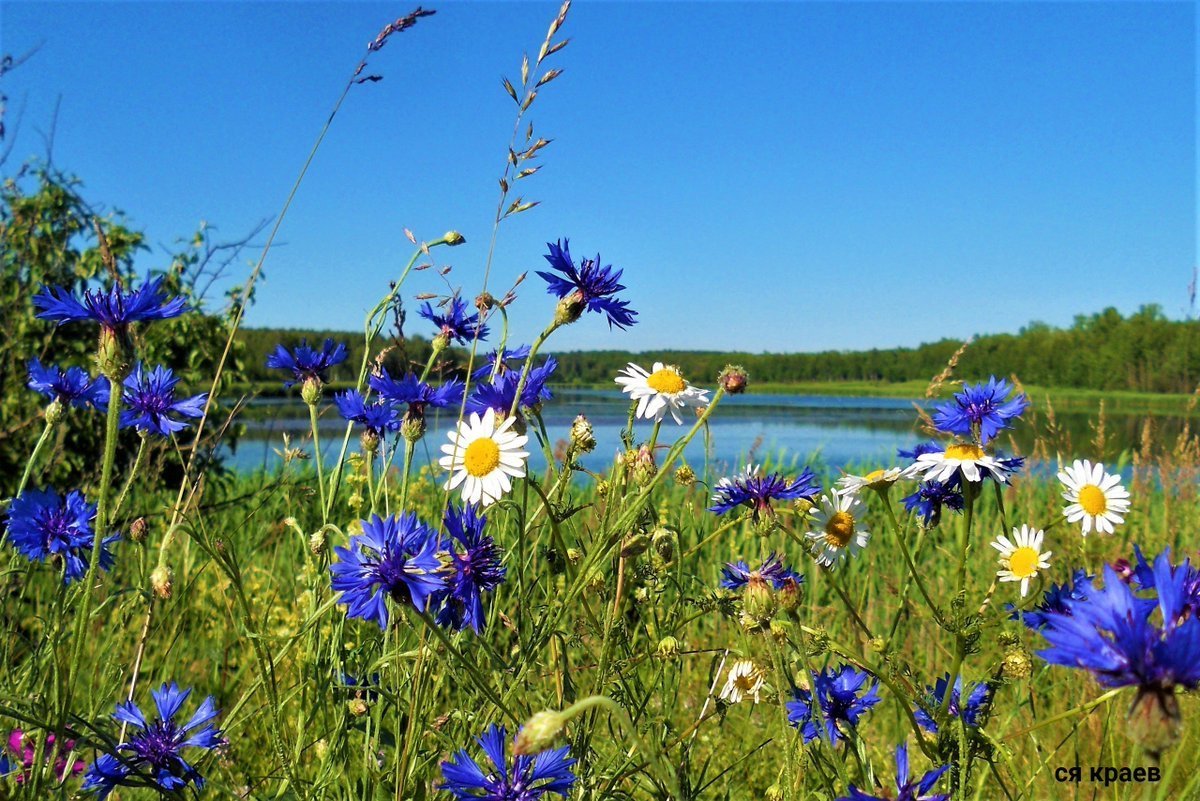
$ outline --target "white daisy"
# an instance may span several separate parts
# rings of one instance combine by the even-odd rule
[[[507,417],[497,425],[495,411],[489,408],[482,417],[472,412],[468,420],[459,420],[456,429],[447,433],[451,442],[440,447],[445,456],[439,459],[440,467],[453,473],[443,486],[450,491],[461,485],[463,503],[491,504],[511,490],[511,478],[525,476],[525,463],[530,453],[521,449],[529,438],[511,431],[516,417]]]
[[[692,387],[682,376],[676,367],[655,362],[652,371],[648,372],[636,364],[630,363],[615,380],[632,399],[638,401],[636,414],[639,418],[660,420],[668,410],[678,425],[683,423],[680,410],[688,407],[699,408],[708,404],[707,391]]]
[[[719,695],[720,699],[732,704],[740,702],[744,697],[748,696],[757,704],[760,700],[760,693],[763,687],[765,679],[765,671],[750,660],[736,660],[729,668],[727,679]]]
[[[867,510],[864,503],[856,494],[834,492],[820,498],[819,505],[811,512],[810,523],[813,528],[806,534],[818,563],[834,570],[839,563],[859,553],[869,542],[870,532],[861,519]]]
[[[1044,552],[1040,551],[1045,533],[1039,529],[1033,529],[1023,524],[1020,529],[1013,528],[1013,542],[1001,534],[990,544],[1000,552],[1001,569],[996,572],[999,580],[1010,582],[1021,581],[1021,597],[1027,596],[1030,579],[1036,577],[1039,571],[1049,569],[1049,558],[1053,552]]]
[[[886,488],[899,481],[913,478],[919,471],[915,464],[904,468],[895,467],[884,469],[878,469],[864,475],[845,474],[836,481],[841,493],[859,493],[864,489],[871,489],[880,490]]]
[[[1058,478],[1067,489],[1061,496],[1070,503],[1062,512],[1070,523],[1082,521],[1082,535],[1087,536],[1093,529],[1100,533],[1113,534],[1115,525],[1123,523],[1130,506],[1129,493],[1121,484],[1119,475],[1108,474],[1101,463],[1094,464],[1087,460],[1075,460],[1073,464],[1058,474]]]
[[[943,452],[920,454],[914,464],[922,472],[924,480],[946,482],[959,471],[967,481],[976,483],[989,476],[1002,483],[1007,483],[1008,469],[978,446],[972,443],[955,443],[947,446]]]

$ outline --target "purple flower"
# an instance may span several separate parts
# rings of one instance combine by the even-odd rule
[[[803,583],[803,576],[786,567],[775,553],[771,553],[758,569],[752,571],[746,562],[727,563],[722,572],[721,587],[735,591],[739,590],[752,580],[761,580],[770,582],[774,589],[780,589],[792,582]]]
[[[948,801],[950,793],[928,794],[943,774],[948,770],[949,766],[945,765],[927,772],[918,780],[910,780],[910,768],[906,742],[896,748],[895,758],[897,773],[896,780],[897,794],[893,795],[886,791],[880,796],[869,795],[859,790],[852,784],[849,788],[850,795],[843,797],[838,801]]]
[[[920,514],[927,529],[939,525],[942,508],[946,507],[960,513],[964,507],[964,499],[961,493],[959,477],[955,476],[946,482],[928,481],[921,483],[915,492],[903,498],[906,510]]]
[[[70,367],[65,370],[55,366],[43,366],[37,358],[28,361],[28,387],[51,400],[81,408],[88,406],[99,408],[106,408],[110,385],[108,379],[102,376],[93,380],[87,371],[79,367]]]
[[[1020,611],[1012,604],[1006,604],[1005,608],[1010,611],[1009,619],[1020,620],[1030,629],[1040,630],[1047,624],[1047,613],[1072,614],[1066,603],[1067,599],[1079,601],[1085,600],[1092,589],[1093,576],[1088,575],[1085,569],[1076,569],[1071,580],[1060,585],[1054,584],[1044,593],[1043,600],[1030,610]]]
[[[860,698],[859,694],[870,677],[868,672],[859,672],[849,665],[843,665],[836,670],[827,668],[821,672],[812,674],[817,708],[823,720],[813,719],[813,694],[808,690],[800,689],[794,690],[794,700],[786,703],[789,722],[795,727],[801,729],[805,744],[821,736],[819,725],[823,724],[831,742],[835,743],[849,734],[841,728],[855,729],[861,716],[881,700],[878,693],[878,681],[874,682]]]
[[[937,453],[943,451],[943,446],[934,441],[930,440],[925,442],[919,443],[910,450],[898,449],[897,454],[899,458],[915,461],[919,456],[930,453]]]
[[[207,393],[203,393],[181,400],[175,400],[175,389],[179,381],[169,368],[158,366],[147,373],[140,362],[124,382],[124,403],[127,408],[121,411],[120,424],[126,428],[133,427],[140,431],[167,437],[188,427],[188,423],[173,418],[172,415],[189,418],[199,418],[203,416]]]
[[[443,337],[447,343],[453,341],[463,345],[468,344],[474,340],[485,341],[489,332],[488,327],[480,322],[479,313],[467,314],[467,303],[458,296],[450,297],[448,304],[442,304],[436,312],[429,302],[425,302],[419,309],[420,316],[432,322],[438,329],[437,337]]]
[[[225,743],[221,731],[210,723],[218,715],[212,696],[207,696],[186,723],[177,724],[174,719],[192,690],[181,691],[174,681],[151,692],[158,715],[150,721],[132,700],[118,704],[113,717],[116,721],[133,727],[134,732],[128,742],[118,745],[114,753],[104,754],[97,759],[85,778],[82,790],[95,793],[102,800],[118,785],[143,786],[149,784],[163,793],[177,793],[191,784],[197,791],[204,787],[205,779],[181,754],[185,748],[212,750]]]
[[[504,727],[493,724],[476,740],[492,764],[483,768],[465,749],[457,751],[450,760],[440,763],[444,782],[441,786],[458,801],[481,799],[488,801],[535,801],[552,792],[566,798],[576,779],[570,769],[577,761],[569,757],[569,747],[543,751],[535,755],[516,755],[510,764],[506,755],[507,734]]]
[[[17,757],[21,769],[16,776],[16,782],[21,785],[32,778],[36,755],[36,739],[21,729],[15,729],[10,734],[8,741],[9,751]],[[82,760],[74,760],[68,770],[66,758],[67,754],[73,752],[76,747],[76,740],[69,739],[64,742],[65,751],[59,750],[53,773],[59,783],[65,782],[69,777],[73,777],[84,771],[88,765]],[[46,734],[43,757],[47,763],[56,740],[55,733]],[[14,769],[12,765],[8,763],[6,754],[0,749],[0,777]]]
[[[284,383],[285,388],[308,381],[318,381],[323,383],[329,380],[329,370],[347,359],[346,346],[342,343],[336,343],[332,338],[327,338],[319,351],[309,347],[306,339],[302,339],[300,345],[290,352],[281,344],[267,357],[266,364],[268,368],[285,370],[292,373],[292,379]]]
[[[91,556],[94,537],[93,521],[96,514],[96,506],[87,502],[81,491],[73,490],[64,497],[58,495],[53,489],[39,490],[27,489],[11,503],[7,515],[8,539],[21,554],[32,561],[61,560],[65,585],[85,576]],[[108,570],[114,561],[107,547],[119,538],[117,534],[102,540],[99,567]]]
[[[483,415],[489,408],[501,415],[507,415],[512,407],[524,370],[509,370],[491,380],[478,384],[467,401],[466,411]],[[548,357],[543,366],[532,369],[521,391],[520,407],[531,408],[544,401],[551,400],[553,396],[547,385],[548,380],[558,366],[554,357]]]
[[[450,565],[445,587],[431,602],[431,606],[439,606],[435,620],[441,625],[460,630],[470,626],[477,634],[483,630],[486,620],[482,597],[482,593],[492,591],[504,581],[507,570],[501,565],[502,551],[491,537],[482,533],[487,519],[474,506],[469,504],[462,508],[448,507],[444,515],[444,527],[450,539],[444,543],[448,550]]]
[[[724,514],[742,505],[750,507],[756,520],[763,512],[771,513],[771,500],[811,499],[819,493],[820,487],[813,472],[807,467],[798,477],[790,481],[777,474],[761,475],[752,464],[742,473],[732,478],[721,478],[717,484],[712,497],[713,504],[708,510],[717,514]]]
[[[398,380],[393,378],[386,369],[381,368],[379,373],[370,375],[369,386],[388,402],[395,404],[405,404],[422,412],[426,407],[443,408],[461,403],[464,387],[463,382],[453,378],[436,388],[418,379],[413,372]]]
[[[584,259],[577,270],[569,252],[569,241],[565,239],[555,243],[547,243],[550,252],[544,257],[554,271],[561,273],[562,277],[550,272],[538,271],[538,275],[548,282],[547,292],[562,299],[573,295],[580,307],[580,315],[584,309],[606,315],[610,325],[624,328],[635,323],[636,312],[628,308],[628,302],[616,298],[615,294],[626,288],[619,283],[623,270],[613,271],[611,266],[600,267],[600,255],[593,259]]]
[[[165,275],[154,278],[148,277],[140,289],[126,292],[117,284],[107,291],[97,290],[84,290],[82,302],[68,289],[58,286],[44,286],[33,299],[39,318],[59,322],[94,321],[110,331],[123,332],[134,322],[168,319],[181,315],[187,308],[183,297],[168,298],[161,288]]]
[[[1180,583],[1181,615],[1200,616],[1200,570],[1190,564],[1190,560],[1186,560],[1179,568],[1183,573]],[[1139,546],[1134,545],[1137,564],[1133,569],[1132,577],[1140,589],[1147,590],[1152,590],[1156,588],[1155,570],[1147,562]]]
[[[952,401],[938,406],[933,415],[933,422],[939,430],[965,437],[978,437],[981,444],[985,445],[1002,430],[1010,427],[1010,422],[1021,415],[1029,406],[1028,398],[1023,393],[1008,398],[1011,389],[1006,380],[991,376],[987,383],[974,385],[964,384],[961,392],[955,395]]]
[[[385,433],[398,430],[400,423],[398,414],[393,405],[384,400],[368,404],[362,394],[356,390],[348,390],[333,396],[342,418],[364,427],[367,432],[378,436]]]
[[[436,554],[439,545],[437,535],[411,512],[383,519],[375,514],[371,519],[362,521],[362,534],[350,537],[349,548],[339,547],[334,549],[340,560],[330,565],[332,589],[341,592],[340,602],[347,605],[347,617],[373,621],[385,630],[390,616],[385,599],[390,596],[397,603],[411,603],[417,611],[424,612],[431,596],[444,588],[445,584],[440,572],[441,563]]]
[[[979,716],[990,699],[990,692],[986,683],[980,683],[973,686],[967,694],[966,702],[964,704],[962,698],[964,692],[962,676],[956,678],[952,688],[947,713],[951,719],[960,717],[968,727],[977,727],[979,723]],[[927,710],[940,710],[942,706],[949,683],[949,673],[936,681],[933,687],[926,686],[926,693],[923,706],[917,708],[914,713],[917,721],[925,730],[936,734],[939,730],[938,724]]]
[[[477,381],[501,375],[512,369],[509,362],[522,362],[528,358],[531,346],[523,345],[515,349],[498,349],[490,353],[482,364],[472,372],[472,378]]]

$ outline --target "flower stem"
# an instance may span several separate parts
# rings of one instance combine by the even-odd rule
[[[322,524],[328,522],[329,509],[326,503],[326,491],[323,476],[323,458],[320,447],[318,429],[318,418],[317,403],[308,403],[314,453],[320,497],[322,520]]]
[[[25,489],[30,478],[34,467],[43,448],[48,439],[53,427],[53,426],[48,420],[30,456],[25,468],[19,485],[14,497],[19,497]]]

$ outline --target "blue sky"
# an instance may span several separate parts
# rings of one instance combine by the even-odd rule
[[[554,140],[525,193],[543,205],[502,225],[490,283],[498,291],[524,270],[541,269],[545,241],[570,236],[573,250],[622,266],[639,325],[623,333],[592,317],[557,333],[551,348],[683,348],[797,351],[883,347],[1016,329],[1033,319],[1066,325],[1079,313],[1159,302],[1172,317],[1183,314],[1196,254],[1196,15],[1193,3],[576,3],[562,32],[572,41],[553,63],[566,72],[540,94],[531,114],[538,133]],[[64,3],[7,1],[0,8],[3,52],[19,54],[42,42],[34,58],[7,76],[8,125],[18,138],[8,172],[25,156],[40,154],[57,101],[54,162],[84,178],[87,197],[119,208],[164,247],[206,220],[230,239],[277,212],[346,78],[379,28],[411,6],[373,3]],[[248,324],[356,329],[411,253],[403,228],[427,239],[457,228],[469,244],[435,253],[470,297],[480,285],[514,107],[498,79],[517,76],[522,51],[535,51],[558,3],[428,3],[439,11],[374,54],[368,68],[385,80],[353,88],[282,227]],[[549,320],[554,303],[531,274],[512,313],[514,337],[527,340]],[[428,271],[406,285],[409,293],[445,290],[442,280]],[[163,266],[160,248],[141,265]]]

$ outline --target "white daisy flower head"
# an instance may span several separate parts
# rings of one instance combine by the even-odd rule
[[[1070,523],[1081,522],[1083,536],[1087,536],[1092,530],[1106,534],[1114,533],[1115,525],[1122,524],[1130,506],[1129,493],[1123,486],[1119,475],[1107,473],[1103,465],[1085,460],[1075,460],[1071,465],[1058,474],[1058,479],[1068,490],[1061,495],[1069,504],[1062,512]]]
[[[622,387],[622,391],[629,394],[632,400],[637,401],[636,416],[645,419],[661,420],[668,411],[678,425],[683,423],[680,411],[686,408],[702,408],[708,404],[708,391],[691,386],[682,376],[678,368],[655,361],[651,372],[631,362],[614,380]]]
[[[806,535],[818,563],[834,570],[840,563],[857,554],[868,545],[870,531],[863,521],[866,511],[866,504],[854,493],[840,493],[836,491],[820,497],[818,506],[812,510],[809,521],[812,528]]]
[[[919,472],[915,465],[911,465],[905,468],[894,467],[874,470],[864,475],[845,474],[836,481],[841,493],[859,493],[865,489],[882,490],[901,480],[913,479]]]
[[[1044,536],[1043,530],[1035,529],[1023,524],[1019,529],[1013,528],[1013,541],[1001,534],[991,544],[1000,554],[1001,569],[996,572],[1000,581],[1009,582],[1021,581],[1021,596],[1025,597],[1028,592],[1030,580],[1038,575],[1039,571],[1048,569],[1051,552],[1041,550]]]
[[[756,704],[760,702],[760,696],[765,680],[765,671],[750,660],[741,659],[734,662],[730,667],[727,675],[727,679],[719,695],[720,699],[731,704],[739,703],[743,698],[748,697]]]
[[[440,446],[444,455],[439,460],[439,465],[452,474],[442,488],[451,490],[461,487],[462,501],[486,506],[498,500],[511,490],[511,479],[525,476],[525,463],[530,453],[522,449],[529,438],[512,430],[516,418],[509,416],[497,424],[495,412],[489,408],[482,417],[476,413],[471,413],[468,419],[459,421],[455,429],[448,433],[450,443]]]
[[[923,474],[923,480],[945,482],[951,479],[959,471],[965,480],[974,483],[980,482],[986,477],[991,477],[1001,483],[1007,483],[1009,469],[974,443],[954,443],[947,446],[943,452],[924,453],[917,457],[914,467]]]

